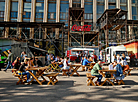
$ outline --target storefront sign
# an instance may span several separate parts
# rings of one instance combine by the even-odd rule
[[[76,24],[72,26],[71,30],[74,31],[90,31],[91,30],[91,26],[93,25],[90,25],[78,26]]]

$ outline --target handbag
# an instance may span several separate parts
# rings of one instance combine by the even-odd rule
[[[111,74],[105,74],[105,78],[111,78]]]

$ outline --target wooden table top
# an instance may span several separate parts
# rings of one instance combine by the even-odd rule
[[[32,68],[26,69],[29,70],[42,70],[50,68],[47,66],[44,67],[40,67]]]
[[[17,71],[17,69],[10,69],[13,71]]]
[[[107,72],[116,72],[116,70],[111,70],[107,69],[103,69],[98,71]]]
[[[70,66],[81,66],[81,63],[69,63]]]

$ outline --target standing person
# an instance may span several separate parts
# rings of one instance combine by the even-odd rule
[[[114,55],[114,61],[117,61],[117,58],[115,54]]]
[[[92,70],[91,71],[91,75],[94,76],[98,77],[97,81],[95,83],[98,85],[101,83],[102,75],[99,75],[101,74],[97,71],[102,70],[101,65],[101,64],[102,63],[100,59],[94,66]]]
[[[117,63],[120,63],[121,59],[119,54],[117,54]]]
[[[96,64],[97,60],[97,56],[98,55],[94,54],[94,61]]]
[[[103,58],[102,51],[100,51],[99,60],[103,61]]]
[[[24,62],[25,58],[26,56],[27,58],[27,55],[25,51],[24,50],[21,54],[22,62]]]
[[[77,50],[76,57],[77,55],[76,63],[79,63],[80,62],[79,57],[79,52]]]
[[[9,54],[7,59],[8,63],[6,69],[4,71],[6,72],[10,65],[11,67],[12,68],[13,68],[12,64],[13,60],[13,53],[11,53],[11,50],[8,50],[8,52]]]

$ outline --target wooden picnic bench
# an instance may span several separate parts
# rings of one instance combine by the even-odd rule
[[[69,72],[69,70],[67,69],[62,69],[62,76],[65,76],[63,75],[67,76],[67,72]]]
[[[91,73],[86,73],[87,79],[88,77],[87,82],[87,86],[91,85],[95,86],[94,82],[93,84],[93,79],[97,77],[91,75]]]
[[[47,85],[50,85],[48,84],[52,83],[52,85],[56,85],[54,84],[58,82],[57,78],[56,78],[59,73],[52,73],[45,76],[48,77],[50,81],[49,81]]]
[[[12,76],[13,74],[16,78],[17,76],[19,80],[17,81],[16,85],[19,85],[20,83],[23,84],[25,83],[23,82],[27,80],[27,75],[19,75],[17,71],[19,70],[15,69],[11,69],[13,73]]]
[[[134,69],[130,68],[127,70],[126,70],[124,74],[128,76],[129,75],[131,75],[130,71],[131,73],[131,69],[132,70]]]

